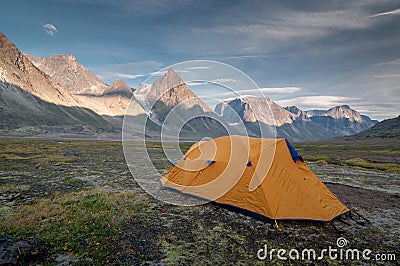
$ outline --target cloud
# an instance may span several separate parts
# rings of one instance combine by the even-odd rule
[[[223,59],[240,59],[238,60],[245,59],[253,59],[268,58],[272,58],[283,57],[283,56],[268,54],[256,54],[254,55],[235,55],[223,57]]]
[[[157,71],[151,72],[145,75],[148,76],[153,76],[155,77],[160,76],[164,76],[167,72],[167,70],[159,70],[161,71]],[[185,70],[178,70],[174,69],[175,72],[178,73],[188,73],[191,71]]]
[[[228,83],[233,83],[237,81],[238,80],[226,78],[219,78],[221,79],[207,80],[193,80],[185,82],[187,85],[194,86],[200,85],[215,84],[219,84],[224,85]],[[178,70],[177,72],[179,72]]]
[[[145,0],[147,1],[139,0],[101,0],[52,0],[58,2],[63,2],[71,4],[82,4],[102,6],[115,8],[119,10],[119,15],[131,16],[133,11],[137,15],[148,15],[161,14],[171,12],[177,9],[190,5],[194,0],[177,0],[173,1],[167,0]]]
[[[302,89],[298,87],[270,87],[268,88],[258,88],[239,90],[234,90],[222,92],[221,91],[217,92],[214,88],[210,90],[198,91],[194,89],[198,96],[207,96],[212,95],[212,97],[222,100],[231,99],[239,97],[268,97],[268,95],[273,94],[277,95],[278,94],[292,94],[297,92]],[[210,83],[203,81],[192,81],[187,83],[187,85],[192,86],[204,85]],[[217,83],[220,84],[222,83]]]
[[[360,100],[360,98],[355,98],[340,96],[303,96],[289,99],[275,101],[282,106],[296,106],[304,110],[308,110],[317,108],[321,108],[325,109],[345,104],[351,104]]]
[[[251,89],[237,90],[235,94],[235,92],[230,92],[222,93],[215,96],[222,97],[220,96],[230,97],[234,97],[237,93],[241,95],[245,95],[259,97],[263,97],[268,95],[269,94],[290,94],[295,93],[301,90],[301,88],[299,87],[266,87],[262,88],[257,88]]]
[[[210,83],[223,84],[229,83],[233,83],[237,81],[235,79],[225,78],[221,78],[219,79],[215,79],[210,81]]]
[[[98,75],[100,79],[117,79],[115,78],[122,79],[134,79],[145,76],[141,74],[139,74],[135,75],[122,73],[116,72],[105,72],[103,73]]]
[[[400,65],[400,58],[398,58],[393,60],[392,60],[384,62],[382,62],[375,65],[379,66],[394,65]]]
[[[391,11],[379,13],[373,15],[368,17],[368,18],[372,18],[384,16],[391,15],[400,15],[400,8],[398,9],[396,9]]]
[[[202,34],[203,33],[208,33],[220,35],[243,35],[247,36],[251,38],[257,39],[284,40],[288,40],[293,38],[306,37],[310,37],[316,35],[321,35],[323,32],[317,29],[312,29],[304,27],[293,27],[290,22],[289,25],[283,21],[280,23],[276,22],[267,22],[264,24],[248,24],[228,25],[218,26],[206,29],[197,28],[193,29],[194,33]],[[250,50],[249,48],[246,50]]]
[[[102,79],[108,82],[117,79],[134,79],[144,77],[148,75],[147,73],[158,69],[164,65],[160,62],[154,61],[140,61],[136,62],[132,62],[119,64],[109,64],[101,67],[93,68],[93,72]]]
[[[297,87],[266,87],[264,88],[259,88],[258,90],[262,91],[263,93],[276,94],[289,94],[297,92],[301,90],[301,88]]]
[[[43,25],[43,29],[45,30],[48,35],[53,36],[58,32],[58,29],[52,24],[48,24],[50,23]]]
[[[193,67],[188,67],[185,69],[192,70],[207,69],[211,68],[208,66],[195,66]]]
[[[385,74],[375,75],[371,76],[374,78],[383,79],[399,79],[400,77],[400,73],[388,73],[390,74]]]

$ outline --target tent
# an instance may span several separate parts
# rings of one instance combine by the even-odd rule
[[[241,136],[226,136],[206,141],[201,141],[194,144],[180,161],[161,178],[162,186],[232,207],[267,220],[308,220],[326,222],[331,221],[343,214],[349,212],[348,208],[337,198],[305,164],[302,158],[286,139],[275,139],[253,138]]]

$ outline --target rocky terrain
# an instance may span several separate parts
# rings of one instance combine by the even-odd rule
[[[25,55],[36,67],[44,72],[61,85],[69,90],[73,94],[79,94],[102,95],[108,86],[94,74],[77,61],[74,55],[54,55],[48,58],[44,58],[30,55]]]
[[[343,202],[369,220],[370,224],[356,215],[344,218],[346,224],[339,221],[329,224],[302,222],[278,222],[284,231],[280,233],[267,223],[211,203],[195,207],[169,206],[151,197],[136,184],[125,163],[120,142],[35,139],[1,139],[0,144],[0,263],[41,264],[86,264],[185,265],[189,264],[214,265],[227,264],[258,265],[283,263],[276,257],[262,261],[257,258],[257,252],[266,244],[269,249],[312,248],[319,250],[331,246],[335,248],[337,239],[341,237],[348,239],[348,248],[371,249],[376,254],[396,254],[398,260],[398,249],[400,226],[400,213],[398,207],[400,203],[399,172],[388,171],[317,162],[309,163],[312,169]],[[154,163],[161,172],[165,172],[171,166],[162,155],[161,143],[149,143],[148,150]],[[342,261],[325,258],[318,261],[318,265],[345,264],[382,264],[395,265],[398,261],[362,261],[352,260]],[[390,149],[398,153],[399,147],[381,143],[379,147],[371,145],[369,150],[384,154],[389,158],[396,156],[383,152]],[[310,156],[309,152],[324,148],[317,143],[308,150],[302,143],[297,146],[304,157]],[[350,154],[358,151],[342,145],[341,152]],[[310,260],[289,262],[292,264],[314,263]],[[362,154],[361,159],[369,159]]]

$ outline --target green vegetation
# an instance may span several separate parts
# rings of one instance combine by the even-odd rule
[[[349,165],[361,167],[371,169],[375,169],[389,171],[399,171],[400,173],[400,166],[399,164],[379,163],[372,163],[362,159],[358,158],[351,158],[353,159],[345,160],[344,162]]]
[[[115,251],[119,249],[119,240],[126,238],[125,231],[127,222],[148,205],[132,192],[113,193],[96,189],[91,190],[63,194],[57,193],[46,199],[38,200],[31,205],[23,205],[15,209],[11,215],[3,216],[0,222],[0,236],[12,235],[17,240],[33,236],[42,244],[48,246],[47,252],[51,255],[63,252],[69,254],[71,258],[82,256],[89,258],[94,258],[96,262],[103,263],[115,259]]]
[[[296,150],[302,155],[304,160],[314,162],[322,162],[324,161],[330,164],[355,166],[370,169],[393,172],[398,172],[400,169],[400,142],[395,139],[387,140],[366,140],[360,141],[341,139],[331,139],[333,140],[306,142],[307,143],[294,143]]]

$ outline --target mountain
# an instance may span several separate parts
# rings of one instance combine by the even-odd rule
[[[376,123],[366,116],[361,115],[356,111],[346,105],[334,107],[328,110],[320,110],[304,111],[294,106],[283,108],[268,98],[250,97],[245,97],[226,100],[215,107],[215,111],[223,117],[229,124],[234,125],[243,121],[250,135],[257,136],[261,135],[260,127],[269,134],[276,130],[276,137],[287,138],[293,141],[320,139],[338,136],[352,135],[369,128]]]
[[[109,130],[116,132],[120,131],[123,117],[129,117],[133,134],[142,133],[141,124],[146,122],[147,131],[145,137],[159,137],[162,129],[167,135],[176,137],[177,134],[186,139],[196,140],[205,136],[214,137],[230,134],[248,134],[252,136],[261,136],[260,128],[268,134],[263,137],[276,137],[272,133],[276,132],[278,137],[284,137],[293,141],[318,139],[355,134],[373,126],[376,122],[345,105],[332,108],[328,110],[316,110],[304,111],[294,106],[283,108],[268,98],[248,97],[226,100],[215,107],[215,112],[193,93],[175,71],[171,68],[161,77],[150,84],[141,84],[134,92],[123,80],[117,80],[108,86],[82,65],[71,55],[55,55],[49,58],[41,58],[22,54],[13,43],[0,33],[0,116],[1,130],[12,130],[30,127],[34,127],[34,131],[47,130],[46,127],[52,127],[59,131],[78,130],[96,131]],[[246,132],[239,127],[244,123]]]
[[[192,92],[181,78],[172,68],[169,68],[166,74],[162,77],[154,81],[152,85],[144,84],[140,85],[134,92],[134,97],[142,104],[145,109],[149,109],[154,108],[157,103],[161,103],[168,107],[173,107],[179,104],[183,109],[189,109],[197,106],[204,112],[213,112],[199,97]]]
[[[287,107],[286,109],[290,111],[294,111],[304,123],[303,124],[309,131],[316,132],[323,130],[327,132],[322,132],[324,137],[346,136],[356,134],[373,126],[378,121],[371,120],[369,117],[362,115],[358,112],[352,109],[347,105],[332,107],[328,110],[318,110],[302,111],[295,107]]]
[[[122,80],[117,80],[112,83],[103,91],[102,95],[120,95],[126,97],[130,99],[133,95],[133,92],[129,85],[127,84]]]
[[[185,83],[171,67],[164,76],[154,81],[153,84],[141,84],[133,93],[134,97],[143,107],[153,123],[151,126],[153,129],[159,127],[155,130],[161,132],[161,125],[163,128],[163,134],[174,136],[177,134],[186,139],[197,140],[205,136],[212,137],[222,136],[227,134],[228,125],[224,125],[224,121],[217,122],[218,117],[209,106],[202,101],[196,94],[191,91]]]
[[[353,136],[354,137],[358,139],[363,138],[400,138],[400,116],[397,116],[399,117],[384,120],[376,124],[371,128],[367,130],[361,132]]]
[[[179,115],[187,117],[196,116],[207,113],[213,113],[212,109],[205,104],[198,96],[194,94],[171,67],[164,76],[154,81],[152,85],[144,84],[140,85],[133,93],[136,100],[140,102],[144,109],[148,111],[155,122],[161,125],[170,111],[174,108],[181,111],[179,111]]]
[[[131,101],[130,111],[128,115],[134,115],[132,116],[145,113],[140,104],[135,101],[131,102],[132,93],[132,89],[122,80],[117,80],[108,86],[104,83],[94,74],[77,61],[73,55],[57,55],[47,58],[43,58],[35,56],[26,55],[38,68],[50,76],[65,88],[79,101],[79,106],[90,109],[102,116],[119,128],[122,124],[122,117],[126,114],[128,105]]]
[[[352,135],[360,132],[364,130],[368,129],[378,122],[370,119],[369,117],[362,115],[358,112],[352,109],[347,105],[340,106],[334,107],[328,110],[320,110],[304,111],[307,115],[313,122],[322,126],[329,131],[335,133],[333,134],[337,136],[344,135]]]
[[[338,119],[345,118],[352,122],[356,121],[360,123],[369,123],[371,120],[365,116],[364,117],[359,113],[356,111],[352,109],[347,105],[343,105],[341,106],[337,106],[332,108],[328,110],[315,110],[305,111],[308,117],[319,116],[329,116],[333,118]]]
[[[106,89],[107,85],[101,81],[98,77],[79,63],[73,55],[54,55],[48,58],[44,58],[36,56],[26,55],[29,60],[38,68],[51,77],[61,85],[69,90],[72,94],[101,95]]]
[[[302,110],[295,106],[291,106],[289,107],[285,107],[286,110],[295,115],[298,117],[299,117],[303,120],[309,120],[310,115],[306,112]]]
[[[31,94],[45,101],[66,106],[79,106],[79,100],[73,96],[63,87],[52,79],[46,74],[33,65],[30,60],[17,49],[17,48],[4,34],[0,33],[0,81],[16,85]]]
[[[280,126],[287,123],[292,123],[297,116],[283,108],[268,98],[250,97],[244,97],[242,98],[237,98],[229,100],[225,100],[224,102],[218,104],[215,108],[215,112],[220,115],[221,115],[226,119],[228,123],[233,123],[237,122],[237,114],[244,122],[254,122],[258,121],[263,123],[267,125]]]
[[[62,129],[74,127],[87,126],[108,128],[108,124],[102,117],[92,111],[85,108],[81,108],[82,102],[54,80],[31,63],[4,34],[0,33],[0,96],[1,130],[12,130],[29,126],[56,126]]]
[[[0,82],[0,132],[5,132],[14,131],[24,133],[31,133],[35,134],[42,133],[60,133],[93,134],[93,132],[110,131],[109,123],[100,116],[91,110],[78,107],[71,107],[59,105],[45,101],[36,96],[13,84],[5,82]]]

